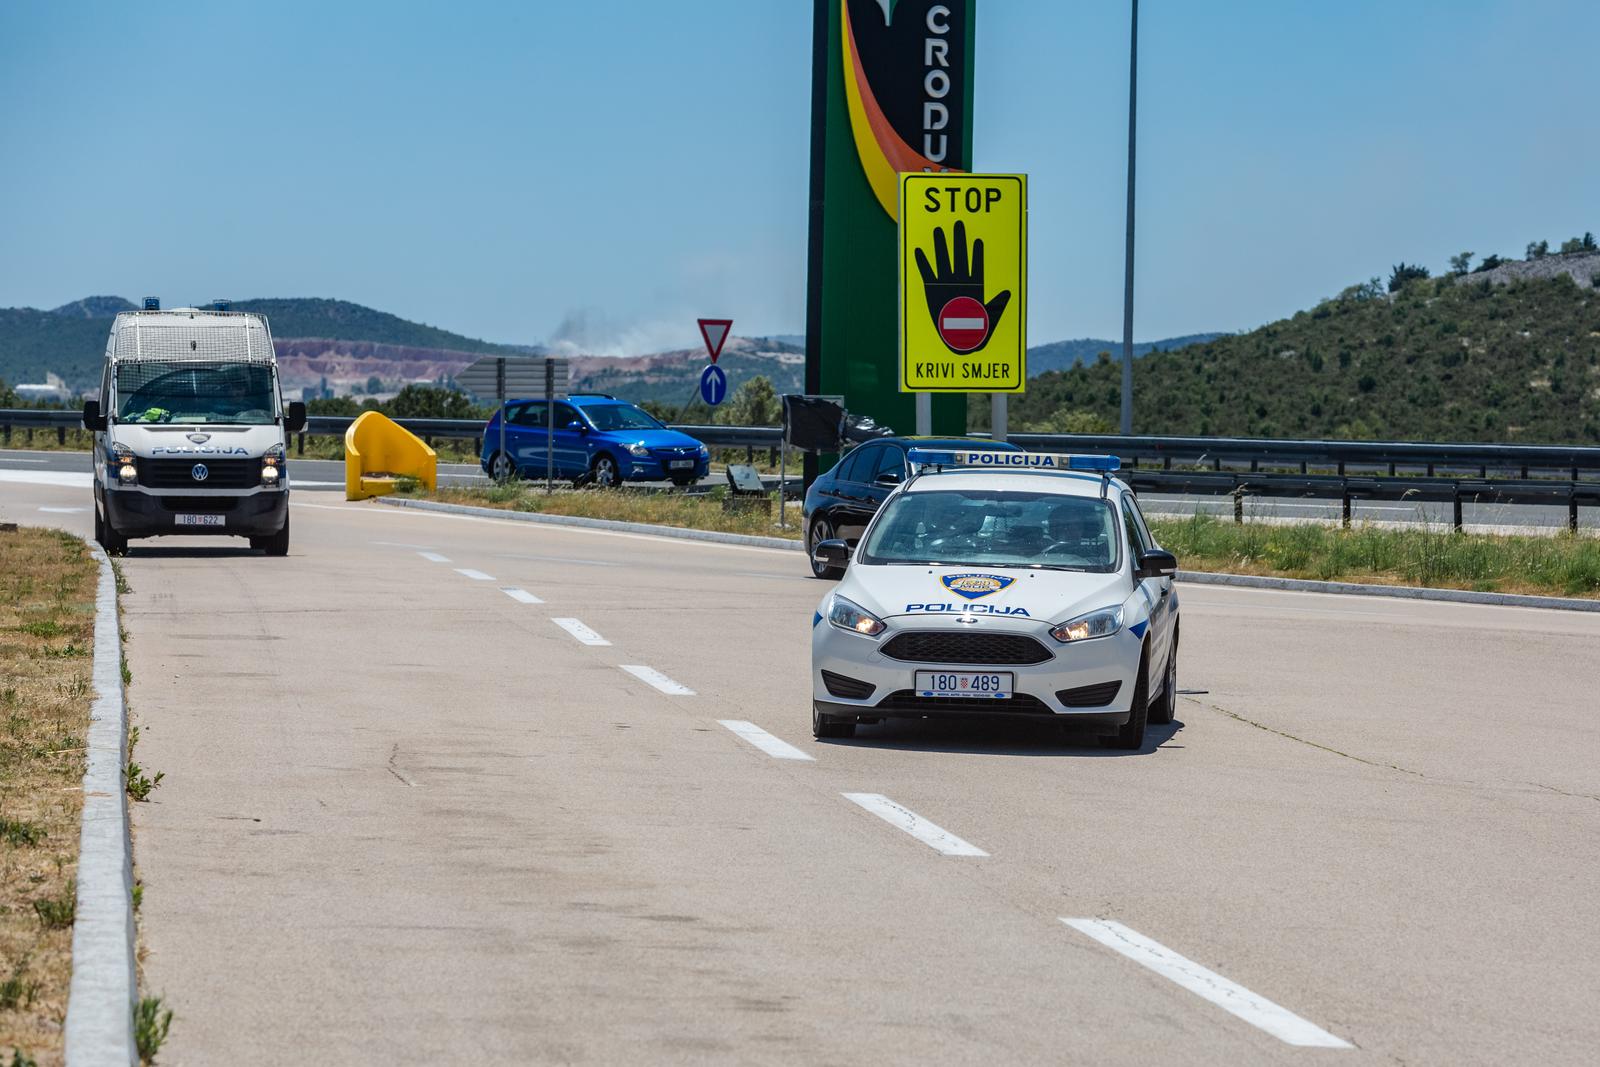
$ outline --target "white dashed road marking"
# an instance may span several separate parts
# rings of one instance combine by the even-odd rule
[[[695,691],[675,681],[651,667],[639,665],[620,665],[622,669],[666,694],[682,696],[695,695]]]
[[[419,551],[418,554],[427,561],[438,563],[448,563],[452,561],[449,558],[438,553],[430,551]]]
[[[874,793],[844,793],[843,796],[875,815],[945,855],[985,857],[988,853],[959,838],[882,795]]]
[[[1352,1048],[1351,1044],[1274,1003],[1180,955],[1124,925],[1111,920],[1087,918],[1060,918],[1062,922],[1288,1044],[1307,1047]]]
[[[502,587],[501,591],[513,599],[521,603],[528,604],[539,604],[543,602],[540,598],[520,588],[512,587]]]
[[[81,513],[89,510],[84,507],[63,507],[41,506],[37,510],[42,513],[67,514]]]
[[[468,579],[480,581],[495,581],[493,577],[483,572],[474,569],[466,568],[456,568],[456,573],[460,574]]]
[[[814,761],[814,757],[774,736],[752,723],[740,720],[718,720],[720,724],[747,742],[774,758],[791,760]]]
[[[552,618],[552,622],[566,631],[583,644],[594,646],[607,646],[611,643],[602,637],[598,633],[576,618]]]

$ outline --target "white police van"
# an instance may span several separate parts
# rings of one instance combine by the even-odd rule
[[[1178,561],[1154,542],[1129,486],[1113,476],[1120,463],[1115,457],[984,451],[909,451],[912,477],[886,500],[854,549],[837,539],[814,546],[818,564],[848,567],[836,588],[821,600],[812,625],[813,729],[817,738],[852,736],[858,723],[942,715],[1021,716],[1076,722],[1091,727],[1111,748],[1138,749],[1144,745],[1146,724],[1173,721],[1180,610],[1172,579]]]
[[[152,298],[141,311],[119,313],[108,338],[99,400],[84,404],[83,423],[94,435],[95,537],[109,554],[124,554],[131,538],[173,534],[242,535],[270,555],[286,555],[289,543],[288,478],[285,459],[287,435],[305,427],[305,405],[282,402],[269,326],[260,314],[213,309],[181,308],[163,311]]]

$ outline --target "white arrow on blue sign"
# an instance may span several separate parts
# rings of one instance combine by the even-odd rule
[[[700,397],[706,405],[715,407],[725,399],[727,391],[727,380],[725,372],[717,365],[713,364],[705,366],[700,379]]]

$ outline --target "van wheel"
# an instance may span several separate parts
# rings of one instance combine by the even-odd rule
[[[282,529],[275,534],[249,538],[251,549],[264,550],[268,556],[286,556],[288,552],[290,536],[290,527],[287,514]]]
[[[115,556],[125,556],[128,549],[128,539],[118,534],[108,519],[102,518],[97,508],[96,515],[96,538],[108,555]]]

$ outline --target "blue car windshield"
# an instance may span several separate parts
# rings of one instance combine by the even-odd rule
[[[1110,504],[1097,498],[1017,491],[964,489],[920,491],[898,494],[886,504],[856,556],[859,562],[870,564],[898,564],[996,566],[1110,572],[1117,568],[1119,531]]]
[[[586,405],[581,409],[597,430],[602,431],[647,430],[665,429],[664,425],[643,410],[626,404],[608,404],[604,405]]]

